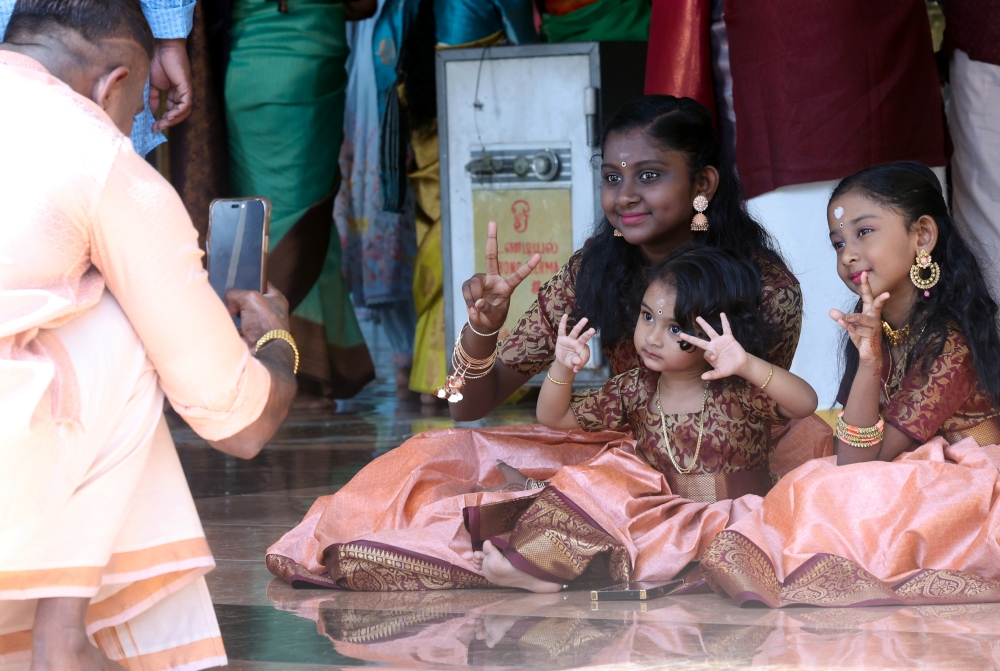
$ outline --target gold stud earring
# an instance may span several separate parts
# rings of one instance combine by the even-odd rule
[[[691,230],[697,232],[703,232],[708,230],[709,226],[708,218],[703,213],[707,208],[709,203],[708,199],[703,195],[698,195],[693,202],[693,206],[698,213],[693,217],[691,225]]]
[[[624,237],[623,233],[619,230],[615,228],[613,235],[620,238]]]
[[[933,287],[939,282],[941,273],[939,264],[932,261],[930,253],[921,248],[916,257],[915,264],[912,265],[909,273],[911,281],[918,289],[923,290],[924,297],[929,297],[930,293],[929,289]],[[924,279],[923,272],[929,270],[929,275]]]

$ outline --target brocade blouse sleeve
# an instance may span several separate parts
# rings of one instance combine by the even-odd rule
[[[758,419],[776,424],[784,424],[790,421],[779,414],[778,403],[759,388],[743,379],[735,381],[735,391],[744,410],[752,416]]]
[[[926,373],[921,361],[914,362],[901,384],[900,390],[894,394],[883,410],[884,420],[921,444],[925,443],[940,431],[942,425],[959,410],[976,390],[977,381],[971,352],[963,335],[952,330],[945,342],[942,352],[934,361]]]
[[[803,304],[801,287],[797,279],[786,269],[771,262],[761,262],[762,288],[761,300],[762,318],[774,339],[770,348],[765,357],[768,361],[787,370],[791,365],[797,347],[802,325]]]
[[[574,394],[571,399],[570,406],[580,426],[586,431],[617,430],[629,427],[628,416],[637,385],[638,369],[633,369],[608,380],[600,389]]]
[[[504,338],[500,345],[499,359],[512,370],[527,376],[533,376],[542,371],[553,362],[559,322],[563,314],[568,313],[572,316],[575,309],[575,282],[581,256],[578,251],[560,271],[541,287],[535,301],[514,327]]]

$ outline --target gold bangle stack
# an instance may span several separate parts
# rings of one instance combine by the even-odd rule
[[[499,351],[499,342],[489,357],[485,359],[475,359],[467,354],[462,345],[462,338],[469,325],[467,322],[463,327],[455,343],[452,358],[452,366],[453,372],[446,379],[445,385],[436,391],[437,397],[448,400],[451,404],[461,401],[464,397],[461,391],[464,387],[466,380],[478,379],[486,376],[492,371]]]
[[[836,437],[843,442],[855,448],[866,448],[871,447],[881,442],[884,437],[884,429],[885,423],[883,417],[879,414],[879,420],[874,426],[868,427],[859,427],[847,424],[843,419],[843,411],[838,416],[836,430]]]
[[[272,341],[277,340],[282,340],[289,344],[293,351],[294,355],[294,360],[293,375],[296,374],[299,368],[300,358],[299,352],[293,337],[288,331],[280,329],[276,329],[268,332],[259,338],[255,345],[254,354],[256,355],[263,346]]]

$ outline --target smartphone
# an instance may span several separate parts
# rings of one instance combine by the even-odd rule
[[[683,580],[678,578],[668,581],[645,581],[622,583],[598,590],[591,591],[591,601],[599,601],[647,600],[666,595],[682,584]]]
[[[208,270],[210,284],[223,301],[226,292],[232,288],[265,292],[267,284],[267,262],[271,203],[265,196],[234,199],[216,199],[210,204],[209,223],[207,240]],[[233,317],[235,325],[240,328],[239,315]]]

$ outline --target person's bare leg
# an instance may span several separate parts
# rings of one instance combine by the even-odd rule
[[[502,586],[519,588],[538,593],[553,593],[561,590],[562,586],[556,583],[545,581],[523,572],[514,567],[490,541],[486,541],[483,548],[482,573],[491,583]]]
[[[32,632],[32,659],[30,671],[125,671],[123,667],[111,661],[87,639],[85,627],[85,615],[90,598],[59,597],[38,600]]]

